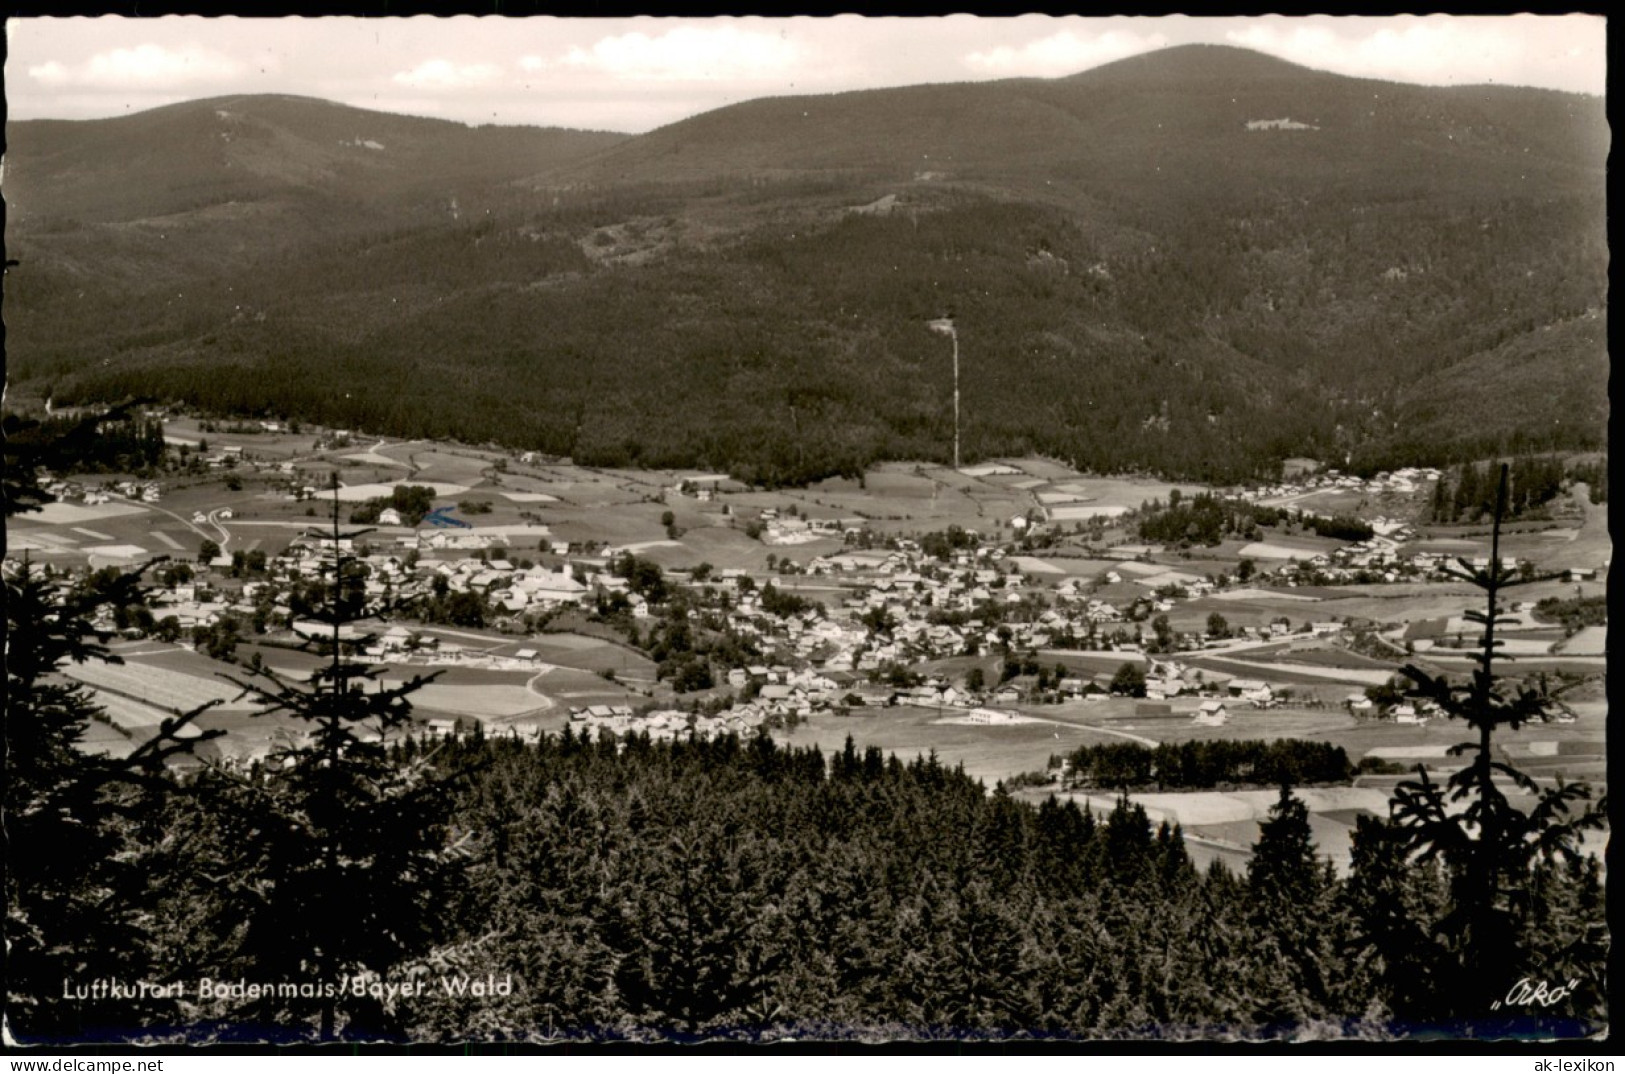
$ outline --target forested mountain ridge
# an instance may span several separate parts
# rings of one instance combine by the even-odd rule
[[[97,285],[102,302],[121,294],[123,284],[157,291],[226,269],[248,271],[270,251],[315,249],[343,236],[368,235],[460,217],[459,199],[543,166],[597,151],[627,136],[609,133],[465,124],[363,110],[312,98],[267,95],[212,98],[166,106],[123,117],[86,121],[39,120],[8,123],[4,186],[9,244],[35,254],[32,270]]]
[[[215,97],[161,107],[123,117],[84,121],[39,120],[8,123],[7,204],[20,223],[127,222],[179,215],[197,209],[292,197],[301,192],[372,204],[378,213],[388,212],[396,201],[425,193],[450,195],[458,183],[488,184],[598,151],[628,137],[614,133],[522,127],[482,126],[365,110],[318,99],[283,95]]]
[[[1262,472],[1295,453],[1365,468],[1604,443],[1607,417],[1605,174],[1607,129],[1600,98],[1503,87],[1430,88],[1344,78],[1233,48],[1190,45],[1055,79],[918,87],[742,102],[637,137],[451,125],[280,98],[203,102],[95,123],[11,124],[5,194],[21,202],[7,238],[26,266],[6,280],[13,381],[63,400],[155,392],[226,410],[291,415],[405,435],[495,440],[600,464],[722,467],[765,481],[798,481],[897,457],[946,459],[953,431],[948,343],[923,324],[951,309],[960,328],[966,458],[1040,451],[1094,470],[1142,469],[1223,481]],[[115,142],[153,145],[136,184],[97,169]],[[1510,388],[1524,405],[1496,406]]]
[[[1580,95],[1492,86],[1444,89],[1336,76],[1239,48],[1195,44],[1138,56],[1063,78],[932,85],[759,99],[720,108],[616,144],[589,158],[559,164],[537,180],[637,182],[779,174],[879,172],[889,177],[992,178],[1042,189],[1061,178],[1102,183],[1125,191],[1155,174],[1177,194],[1194,178],[1210,195],[1227,180],[1290,182],[1348,179],[1358,187],[1381,180],[1425,190],[1428,159],[1470,155],[1481,167],[1454,177],[1462,184],[1495,188],[1509,176],[1594,168],[1607,148],[1601,100]],[[1205,169],[1197,176],[1180,173],[1194,163]],[[1297,133],[1298,137],[1258,137],[1267,133]],[[1283,119],[1297,125],[1264,126]]]

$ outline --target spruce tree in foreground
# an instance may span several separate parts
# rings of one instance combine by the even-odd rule
[[[151,845],[141,837],[144,825],[173,787],[165,763],[223,732],[197,732],[190,724],[209,704],[163,722],[156,734],[122,758],[85,753],[81,745],[91,720],[102,714],[88,688],[59,674],[68,663],[123,662],[103,644],[110,637],[92,624],[104,603],[135,600],[140,575],[124,574],[109,588],[92,591],[25,561],[5,578],[7,613],[5,770],[7,1019],[18,1039],[76,1041],[123,1037],[174,1007],[153,997],[78,997],[75,986],[101,980],[157,982],[160,976],[152,959],[152,920],[147,912]]]
[[[1261,829],[1247,868],[1246,887],[1253,949],[1261,955],[1256,968],[1260,983],[1250,991],[1256,1007],[1255,1016],[1264,1021],[1301,1028],[1339,1013],[1345,1014],[1335,938],[1339,923],[1333,903],[1338,882],[1328,860],[1317,855],[1307,806],[1284,784]]]
[[[1483,626],[1471,679],[1463,685],[1409,664],[1402,671],[1452,719],[1462,719],[1479,737],[1451,748],[1452,755],[1470,758],[1442,786],[1420,769],[1420,779],[1399,784],[1393,800],[1391,836],[1403,860],[1442,865],[1448,884],[1448,911],[1438,921],[1424,958],[1415,948],[1420,938],[1390,923],[1367,928],[1372,939],[1398,946],[1382,953],[1396,966],[1419,961],[1433,963],[1431,995],[1410,997],[1406,1005],[1415,1019],[1490,1023],[1522,1014],[1597,1020],[1605,1016],[1606,924],[1599,913],[1587,911],[1586,888],[1600,888],[1595,861],[1580,853],[1582,832],[1605,825],[1606,799],[1592,806],[1590,787],[1557,780],[1547,787],[1514,767],[1496,752],[1495,732],[1549,719],[1555,705],[1549,693],[1525,687],[1512,689],[1495,675],[1496,629],[1512,621],[1503,614],[1502,591],[1528,581],[1500,559],[1500,528],[1507,506],[1507,467],[1502,465],[1497,489],[1489,566],[1477,571],[1464,559],[1455,573],[1485,592],[1485,611],[1468,611],[1465,617]],[[1507,1009],[1502,1002],[1521,978],[1574,989],[1559,1005]],[[1370,860],[1381,857],[1380,832],[1368,825],[1366,847],[1356,850]],[[1531,801],[1527,812],[1510,798],[1509,788]]]
[[[88,688],[60,674],[70,664],[123,662],[106,645],[112,634],[96,626],[100,613],[142,605],[141,570],[113,573],[91,582],[75,580],[25,559],[6,569],[6,683],[4,755],[6,1022],[10,1033],[21,1042],[86,1042],[135,1036],[144,1025],[174,1017],[175,1003],[167,997],[78,997],[77,988],[101,980],[165,982],[154,952],[154,922],[150,913],[154,841],[147,830],[161,800],[174,789],[166,765],[222,732],[198,732],[192,722],[208,705],[163,721],[157,732],[121,759],[87,753],[81,746],[91,720],[102,714]],[[53,498],[41,486],[40,471],[69,469],[88,449],[100,423],[123,418],[124,407],[85,418],[59,435],[48,434],[39,423],[8,415],[4,420],[4,513],[7,518],[39,509]]]
[[[323,549],[322,588],[313,617],[324,625],[312,644],[324,661],[300,684],[262,668],[240,686],[265,706],[260,715],[282,714],[304,727],[296,739],[276,748],[246,771],[218,768],[208,776],[217,803],[220,889],[213,896],[216,926],[227,938],[218,976],[294,986],[316,985],[315,993],[261,997],[214,1013],[233,1035],[254,1037],[402,1037],[411,1013],[352,986],[405,979],[442,929],[446,883],[456,854],[445,825],[448,808],[445,780],[433,773],[426,757],[392,758],[385,737],[402,737],[413,726],[409,696],[433,678],[419,676],[393,687],[379,681],[379,670],[354,659],[371,638],[354,634],[355,626],[381,611],[366,600],[363,566],[344,547],[361,533],[340,530],[336,482],[331,527],[311,533]]]

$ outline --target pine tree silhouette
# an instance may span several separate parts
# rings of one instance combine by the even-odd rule
[[[1329,897],[1337,885],[1328,862],[1317,855],[1305,803],[1283,784],[1278,801],[1270,809],[1268,819],[1260,824],[1260,833],[1246,872],[1252,923],[1263,947],[1273,947],[1280,963],[1271,969],[1277,980],[1288,984],[1287,999],[1298,1023],[1324,1016],[1333,1004],[1334,953],[1331,948],[1329,931],[1333,923]]]
[[[192,723],[211,703],[162,721],[157,732],[122,758],[86,753],[81,747],[90,721],[102,712],[87,688],[58,674],[67,664],[123,663],[106,645],[112,634],[95,626],[100,611],[137,607],[143,600],[142,568],[100,578],[92,586],[24,559],[6,567],[5,829],[7,1026],[21,1041],[82,1041],[125,1038],[151,1018],[174,1017],[173,1005],[146,998],[83,1000],[65,995],[67,985],[102,978],[156,980],[150,916],[144,913],[148,859],[138,829],[157,812],[155,801],[173,789],[166,766],[223,731],[198,731]],[[70,468],[105,421],[124,419],[128,405],[85,417],[62,434],[48,434],[39,423],[8,414],[4,421],[4,512],[6,517],[39,509],[53,499],[40,484],[40,470]]]
[[[1558,780],[1547,788],[1495,755],[1494,733],[1550,719],[1556,703],[1552,694],[1525,686],[1510,690],[1496,676],[1497,628],[1513,621],[1502,613],[1501,595],[1504,589],[1548,578],[1519,574],[1500,559],[1500,531],[1507,504],[1507,466],[1502,464],[1496,493],[1490,561],[1482,570],[1461,558],[1452,573],[1485,592],[1485,611],[1468,611],[1464,616],[1484,628],[1472,660],[1478,665],[1465,685],[1409,664],[1401,670],[1416,683],[1417,692],[1478,733],[1478,739],[1451,748],[1451,756],[1471,755],[1471,760],[1440,786],[1419,765],[1419,779],[1398,784],[1391,806],[1392,817],[1412,857],[1443,863],[1449,875],[1450,909],[1437,926],[1455,960],[1442,975],[1434,1013],[1443,1018],[1488,1018],[1512,983],[1541,967],[1532,965],[1524,925],[1534,910],[1531,887],[1539,865],[1579,861],[1582,832],[1605,824],[1606,798],[1589,808],[1590,788]],[[1509,784],[1534,800],[1527,813],[1510,800],[1502,784]]]
[[[444,889],[461,851],[446,829],[450,776],[437,772],[433,751],[391,757],[385,739],[409,732],[413,724],[410,696],[436,676],[415,676],[395,687],[381,683],[379,670],[354,658],[372,639],[354,628],[388,610],[367,599],[361,566],[346,546],[369,531],[340,529],[336,474],[331,525],[307,534],[321,547],[323,591],[310,615],[324,626],[310,642],[325,659],[304,682],[292,682],[263,666],[237,685],[264,706],[259,715],[280,713],[304,724],[308,730],[246,773],[220,768],[213,773],[227,827],[223,904],[243,917],[225,961],[235,970],[260,981],[316,984],[321,995],[253,1001],[232,1017],[250,1020],[241,1032],[264,1037],[280,1026],[315,1023],[320,1040],[334,1039],[342,1026],[347,1037],[400,1036],[404,1022],[375,998],[327,988],[344,981],[367,982],[409,971],[413,960],[427,952],[442,928]]]

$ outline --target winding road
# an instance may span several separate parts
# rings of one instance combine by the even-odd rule
[[[190,520],[177,513],[150,503],[112,494],[111,499],[163,514],[175,520],[202,538],[211,540],[215,538],[212,535]]]

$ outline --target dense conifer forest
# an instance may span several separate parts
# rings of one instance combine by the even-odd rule
[[[1191,259],[1256,258],[1224,231],[1177,235],[1170,246],[1118,253],[1055,209],[933,193],[915,214],[766,223],[722,249],[674,249],[650,265],[592,266],[564,238],[526,239],[562,231],[546,214],[513,213],[475,225],[427,228],[400,241],[291,257],[231,284],[199,282],[165,334],[199,332],[176,356],[82,369],[80,355],[128,345],[117,332],[151,335],[152,306],[136,300],[97,323],[98,342],[64,330],[66,346],[24,346],[21,370],[68,402],[139,394],[178,399],[221,413],[290,417],[396,435],[499,442],[603,466],[727,468],[745,480],[795,484],[892,458],[947,459],[953,436],[948,348],[923,325],[951,305],[960,328],[965,458],[1044,453],[1102,472],[1153,470],[1195,480],[1233,480],[1266,474],[1286,455],[1330,458],[1356,469],[1421,464],[1500,451],[1591,448],[1601,443],[1602,398],[1584,395],[1585,371],[1553,388],[1566,419],[1540,423],[1459,408],[1426,419],[1381,417],[1408,407],[1409,378],[1395,375],[1420,350],[1437,366],[1487,347],[1483,325],[1552,296],[1505,296],[1455,280],[1449,316],[1426,316],[1399,302],[1331,312],[1304,295],[1294,316],[1259,298],[1325,278],[1306,266],[1227,298],[1208,289],[1239,284],[1234,267],[1199,271]],[[1328,355],[1307,360],[1299,321],[1312,317],[1322,335],[1337,318],[1349,319]],[[1349,280],[1406,254],[1369,248],[1325,270]],[[242,298],[265,317],[215,320],[209,311]],[[1601,303],[1578,283],[1561,319]],[[48,338],[23,308],[22,339]],[[1528,234],[1501,240],[1526,260]],[[337,300],[362,286],[356,306]]]
[[[1440,988],[1457,953],[1431,931],[1450,914],[1446,870],[1406,863],[1401,835],[1389,824],[1361,824],[1352,877],[1340,881],[1314,856],[1303,807],[1286,793],[1261,833],[1247,874],[1194,869],[1178,829],[1155,828],[1129,803],[1100,816],[1050,799],[1033,808],[925,757],[906,761],[849,748],[833,757],[730,737],[707,743],[592,742],[567,734],[532,745],[496,740],[404,746],[379,763],[398,773],[426,765],[450,792],[421,806],[418,831],[441,850],[415,867],[377,856],[352,860],[347,887],[332,893],[267,886],[298,864],[250,805],[270,774],[200,773],[97,831],[123,854],[77,864],[95,876],[115,867],[161,871],[167,880],[103,923],[116,946],[33,952],[42,973],[83,976],[138,964],[151,980],[306,980],[315,921],[353,936],[335,970],[370,982],[424,980],[426,995],[385,1001],[346,995],[335,1003],[336,1031],[356,1039],[692,1039],[719,1035],[872,1038],[1377,1036],[1429,1025],[1447,1032],[1532,1026],[1460,1009]],[[14,1030],[26,1038],[309,1039],[321,1026],[322,1001],[72,1003],[53,998],[19,1011]],[[1566,1037],[1605,1018],[1599,942],[1604,896],[1596,861],[1535,866],[1508,984],[1526,968],[1582,985],[1564,1014],[1539,1024]],[[440,978],[513,982],[496,997],[443,995]],[[15,994],[40,977],[14,977]]]
[[[1082,786],[1121,791],[1210,789],[1221,786],[1300,786],[1306,784],[1333,784],[1347,782],[1354,770],[1343,748],[1328,743],[1286,738],[1274,740],[1196,740],[1150,747],[1124,742],[1084,746],[1067,755],[1066,782]]]

